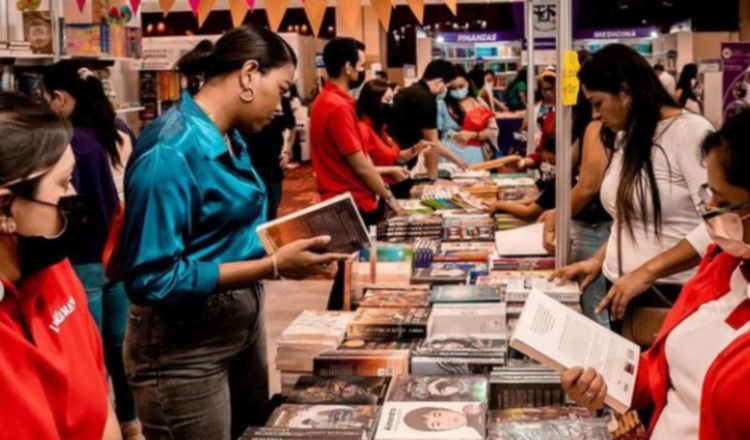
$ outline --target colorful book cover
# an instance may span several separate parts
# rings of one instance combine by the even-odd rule
[[[495,357],[503,355],[507,350],[507,340],[499,338],[484,338],[468,335],[441,335],[424,341],[414,352],[415,355],[428,356],[461,357]]]
[[[443,285],[434,287],[430,299],[434,303],[471,303],[500,302],[503,298],[504,290],[502,286],[481,286],[473,285],[461,286]]]
[[[370,340],[354,338],[344,340],[337,349],[339,351],[359,351],[382,350],[412,350],[418,347],[422,342],[422,340],[401,341],[395,340]]]
[[[486,435],[486,405],[473,402],[385,402],[374,440],[484,440]]]
[[[390,377],[371,377],[353,376],[331,377],[303,376],[298,381],[288,399],[288,403],[301,404],[339,404],[362,405],[382,405],[390,385]]]
[[[489,384],[487,376],[443,376],[421,375],[402,375],[395,378],[393,385],[387,399],[389,401],[412,401],[416,402],[437,401],[445,402],[449,401],[468,402],[488,402]]]
[[[324,355],[316,356],[313,361],[313,373],[317,376],[365,376],[386,377],[409,373],[409,351],[393,351],[378,354],[363,352],[359,354],[355,352],[338,353],[328,352]]]
[[[340,405],[307,405],[283,404],[272,414],[266,426],[271,427],[294,428],[333,429],[358,429],[363,428],[369,430],[373,428],[377,419],[379,408],[371,405],[348,406]]]
[[[360,303],[360,307],[372,307],[376,308],[389,307],[399,308],[406,307],[429,307],[430,304],[429,299],[430,294],[428,290],[385,289],[369,289],[365,291],[363,300]]]
[[[359,308],[351,323],[349,323],[347,335],[351,338],[378,339],[402,339],[406,340],[424,338],[427,332],[427,325],[430,313],[430,308]]]

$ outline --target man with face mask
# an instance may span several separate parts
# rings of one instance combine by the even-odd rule
[[[390,188],[386,185],[369,158],[360,133],[355,101],[348,92],[361,86],[365,79],[365,45],[351,38],[333,38],[324,48],[323,57],[328,79],[322,91],[316,98],[311,109],[310,129],[311,158],[317,181],[318,191],[324,200],[350,191],[366,225],[373,225],[379,222],[383,214],[378,208],[378,197],[382,198],[389,207],[398,213],[402,211]],[[328,309],[341,309],[343,305],[343,272],[340,268]]]

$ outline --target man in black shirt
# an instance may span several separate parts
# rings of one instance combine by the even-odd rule
[[[281,104],[281,112],[275,115],[271,122],[260,131],[253,133],[246,132],[242,134],[248,146],[249,154],[254,168],[266,185],[268,200],[268,220],[276,219],[282,196],[282,185],[284,174],[283,168],[288,164],[292,156],[292,148],[294,141],[296,122],[290,101],[287,97],[282,97]]]
[[[438,100],[445,97],[448,87],[456,77],[455,67],[446,60],[434,60],[427,67],[420,81],[398,92],[395,96],[388,129],[389,133],[404,150],[413,148],[422,141],[428,141],[434,147],[425,153],[426,164],[430,179],[436,179],[438,175],[438,162],[440,154],[463,168],[467,167],[466,163],[441,144],[437,127],[438,119]],[[416,164],[416,158],[406,164],[412,169]]]

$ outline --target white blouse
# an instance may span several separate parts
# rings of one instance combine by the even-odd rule
[[[729,292],[719,299],[704,304],[694,313],[673,329],[665,341],[665,350],[671,386],[668,391],[666,405],[657,422],[651,440],[669,440],[676,439],[685,440],[698,439],[701,395],[705,376],[719,354],[723,351],[738,337],[750,330],[750,323],[737,330],[726,323],[727,318],[748,296],[748,284],[738,267],[732,275]]]
[[[652,148],[652,162],[661,203],[662,220],[661,237],[656,237],[650,190],[646,188],[645,202],[648,206],[646,219],[636,218],[633,225],[634,238],[629,233],[625,225],[622,226],[622,273],[626,274],[635,270],[648,260],[675,245],[683,238],[687,239],[701,256],[711,242],[696,208],[699,202],[699,189],[707,180],[707,173],[700,149],[700,144],[713,127],[709,121],[698,115],[685,112],[680,116],[660,121],[657,127],[654,143],[662,148]],[[617,218],[616,200],[623,160],[622,144],[623,138],[622,133],[618,138],[618,144],[602,183],[600,195],[603,206],[615,220],[607,245],[606,256],[603,266],[604,275],[611,281],[619,279],[617,233],[619,225]],[[662,283],[684,284],[694,273],[694,269],[662,279]],[[640,209],[636,202],[636,216],[640,217]],[[643,180],[647,179],[644,172]]]

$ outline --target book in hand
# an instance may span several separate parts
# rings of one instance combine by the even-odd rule
[[[430,308],[359,308],[356,313],[354,318],[348,325],[347,334],[348,338],[357,338],[385,340],[402,340],[425,339],[427,332],[427,325],[430,313]]]
[[[372,242],[364,222],[358,211],[350,193],[346,193],[267,223],[258,226],[257,231],[259,238],[265,249],[269,254],[273,254],[281,247],[296,241],[321,236],[330,236],[331,240],[322,251],[350,254],[372,246]]]
[[[441,285],[433,287],[430,299],[432,303],[496,303],[503,301],[504,288],[501,286],[486,286],[468,285],[464,286],[458,285]]]
[[[337,404],[360,405],[382,405],[389,388],[391,378],[386,377],[343,376],[335,377],[303,376],[298,381],[288,398],[288,403],[301,404]]]
[[[625,413],[630,407],[634,390],[639,360],[639,347],[635,344],[599,325],[585,316],[570,309],[561,303],[538,291],[531,291],[511,339],[511,347],[542,363],[560,372],[575,367],[592,368],[602,375],[608,389],[605,403],[620,413]]]
[[[446,402],[450,401],[467,402],[480,402],[487,403],[488,399],[489,385],[488,377],[481,375],[401,375],[395,378],[386,401],[421,402],[435,401]]]
[[[470,402],[386,402],[383,407],[374,440],[484,440],[486,435],[486,417],[487,407],[484,403]]]
[[[315,440],[367,440],[368,436],[367,431],[363,429],[316,429],[294,428],[262,427],[249,427],[239,440],[281,440],[292,439]]]
[[[307,405],[283,404],[273,412],[266,425],[267,427],[290,428],[319,429],[358,429],[373,430],[380,410],[377,406],[367,405],[348,406],[344,405]]]

